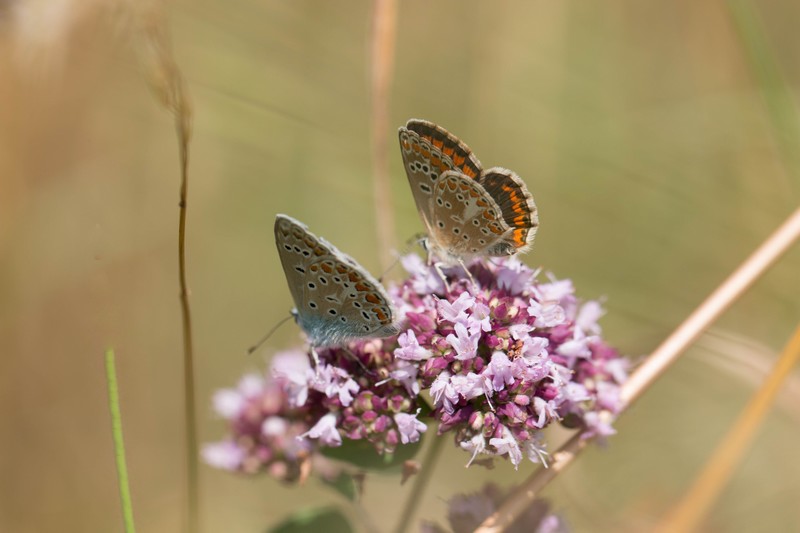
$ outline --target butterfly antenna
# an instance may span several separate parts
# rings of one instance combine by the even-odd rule
[[[397,254],[397,256],[390,266],[384,271],[378,279],[378,281],[382,283],[386,275],[397,266],[403,256],[407,254],[412,246],[423,242],[427,235],[423,233],[417,233],[407,240],[405,241],[403,249]]]
[[[280,321],[261,339],[247,350],[247,354],[250,355],[263,345],[277,329],[294,316],[290,314],[290,315],[286,317]]]

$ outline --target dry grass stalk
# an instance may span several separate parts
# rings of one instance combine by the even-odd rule
[[[186,271],[186,255],[185,246],[187,214],[189,143],[191,135],[192,109],[183,78],[173,55],[167,19],[160,3],[144,2],[140,4],[129,4],[133,17],[135,44],[150,86],[160,103],[173,114],[178,142],[180,171],[178,241],[178,262],[183,345],[184,349],[184,402],[186,465],[186,483],[187,511],[185,529],[191,533],[197,532],[199,527],[198,478],[198,446],[191,311],[189,301],[189,292]]]
[[[388,152],[389,104],[389,96],[394,67],[394,53],[396,36],[397,4],[396,0],[375,0],[374,9],[371,48],[372,139],[373,157],[374,197],[377,225],[378,248],[383,271],[388,268],[392,261],[391,253],[394,243],[394,222],[391,195]]]
[[[752,398],[716,449],[700,474],[678,504],[660,525],[657,531],[691,531],[696,530],[700,522],[712,506],[738,466],[756,435],[757,431],[772,405],[778,392],[800,357],[800,325],[781,354],[768,377]]]
[[[704,331],[783,255],[800,237],[800,207],[788,219],[669,336],[631,376],[622,389],[622,396],[627,409],[697,338]],[[581,439],[580,434],[575,434],[554,455],[554,461],[549,469],[541,468],[532,474],[520,487],[517,493],[484,521],[476,531],[482,533],[499,533],[508,528],[535,499],[539,491],[543,488],[574,460],[590,440]]]

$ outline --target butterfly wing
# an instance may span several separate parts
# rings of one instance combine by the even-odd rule
[[[430,211],[432,215],[430,232],[434,243],[449,261],[480,255],[509,255],[498,248],[510,229],[503,218],[501,209],[480,183],[469,177],[454,171],[447,171],[441,175],[432,194]]]
[[[481,171],[480,163],[468,147],[456,137],[440,127],[428,121],[412,119],[398,131],[403,162],[415,202],[423,222],[430,231],[431,220],[430,203],[434,188],[440,175],[447,170],[457,170],[468,176],[475,178],[479,176]]]
[[[286,215],[277,215],[275,226],[276,243],[289,287],[295,303],[297,320],[315,346],[337,345],[356,338],[367,337],[385,337],[398,333],[394,320],[397,315],[389,297],[379,282],[350,257],[340,252],[332,245],[311,233],[306,226]]]
[[[479,182],[490,196],[494,199],[501,211],[503,219],[512,230],[506,241],[518,253],[527,251],[531,247],[539,225],[537,209],[532,196],[522,180],[515,172],[499,167],[486,170],[480,177]]]

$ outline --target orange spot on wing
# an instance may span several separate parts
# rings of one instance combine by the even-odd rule
[[[368,286],[362,282],[358,282],[355,286],[356,290],[363,292],[370,291],[370,287]]]
[[[525,245],[526,241],[527,229],[522,228],[514,230],[513,235],[513,239],[517,247],[521,247]]]
[[[322,263],[321,265],[321,269],[325,272],[329,274],[332,273],[333,269],[332,268],[329,264],[325,263]]]
[[[378,304],[381,302],[379,298],[374,294],[370,293],[366,295],[365,299],[369,302],[374,304]]]

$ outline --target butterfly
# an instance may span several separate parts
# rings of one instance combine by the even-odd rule
[[[539,224],[536,205],[522,179],[512,171],[499,167],[483,170],[479,161],[466,144],[443,128],[429,121],[413,119],[399,129],[399,140],[405,169],[416,205],[428,233],[426,248],[446,264],[462,263],[466,259],[480,256],[501,257],[522,253],[531,248]]]
[[[400,331],[396,322],[397,313],[382,285],[352,258],[342,253],[327,241],[312,234],[305,225],[287,215],[277,214],[274,229],[276,245],[295,307],[292,313],[299,326],[306,332],[312,347],[339,346],[351,340],[362,338],[381,338],[395,335]]]

